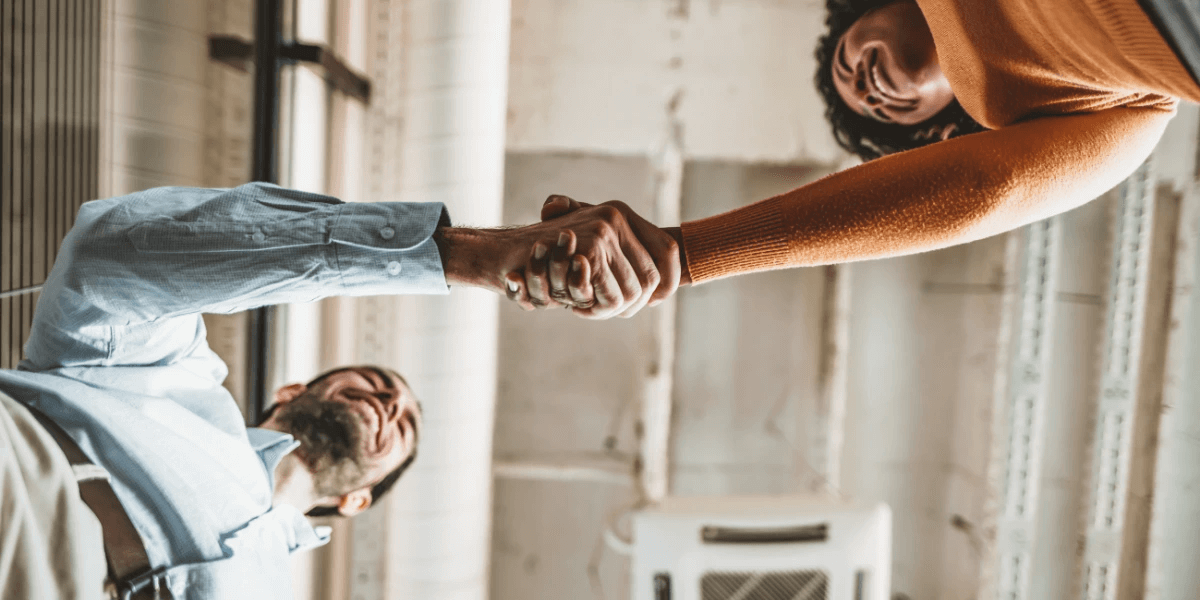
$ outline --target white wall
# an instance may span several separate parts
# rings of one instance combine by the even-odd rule
[[[812,86],[815,41],[823,27],[823,2],[816,0],[514,0],[507,141],[510,151],[558,150],[637,155],[650,152],[661,144],[672,116],[682,123],[687,157],[778,162],[830,162],[840,158],[822,116],[823,107]]]
[[[490,598],[550,599],[595,597],[593,589],[605,590],[605,598],[624,598],[628,565],[624,558],[605,550],[600,537],[607,521],[633,502],[632,463],[638,448],[634,424],[638,417],[638,386],[652,364],[648,310],[631,320],[584,321],[564,311],[527,314],[508,302],[501,305],[496,422],[494,453],[497,463],[582,465],[631,474],[624,482],[604,483],[501,477],[496,478]],[[651,205],[652,173],[647,159],[629,157],[530,155],[510,153],[506,166],[504,222],[525,223],[537,220],[542,201],[551,193],[567,193],[580,200],[598,202],[619,197],[641,212]]]

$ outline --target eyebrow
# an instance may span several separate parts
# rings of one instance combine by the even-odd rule
[[[836,51],[835,64],[848,73],[836,73],[845,81],[850,81],[850,85],[854,85],[852,80],[854,75],[853,69],[850,68],[845,58],[845,43],[843,37],[839,42]],[[890,121],[869,107],[860,103],[858,108],[861,110],[856,110],[851,106],[851,110],[864,117],[882,121]]]
[[[373,366],[365,366],[363,369],[377,376],[380,380],[384,382],[386,389],[393,391],[400,392],[399,388],[395,385],[395,381],[388,373],[381,369]],[[400,377],[396,376],[403,381]]]
[[[368,366],[363,369],[377,376],[381,380],[386,383],[390,382],[390,378],[381,369],[372,366]]]
[[[853,73],[853,69],[849,65],[845,57],[845,48],[844,37],[839,43],[837,50],[836,63],[848,72]]]

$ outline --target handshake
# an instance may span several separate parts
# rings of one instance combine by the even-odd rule
[[[682,239],[678,228],[660,228],[642,218],[619,200],[591,206],[560,195],[550,195],[542,209],[542,223],[505,229],[440,228],[433,234],[443,258],[447,283],[483,287],[507,296],[524,309],[566,307],[585,319],[606,319],[614,316],[631,317],[648,304],[654,306],[674,293],[679,285],[691,283],[682,254]]]

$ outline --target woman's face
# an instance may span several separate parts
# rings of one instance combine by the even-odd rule
[[[954,97],[948,82],[940,69],[932,36],[922,13],[913,0],[899,0],[864,14],[843,35],[837,47],[832,67],[834,83],[842,99],[855,111],[884,122],[906,125],[918,124],[932,117],[950,104]]]

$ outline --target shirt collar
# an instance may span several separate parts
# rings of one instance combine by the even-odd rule
[[[274,494],[276,468],[283,458],[297,448],[301,443],[289,434],[273,430],[251,427],[246,429],[249,443],[260,459],[267,474],[271,493]]]
[[[249,443],[260,459],[268,476],[270,490],[273,495],[275,484],[275,470],[282,459],[301,444],[289,434],[273,430],[252,427],[246,429]],[[329,541],[331,528],[327,526],[313,526],[305,516],[293,507],[284,505],[273,507],[269,512],[282,521],[287,523],[289,552],[305,550],[325,544]]]

